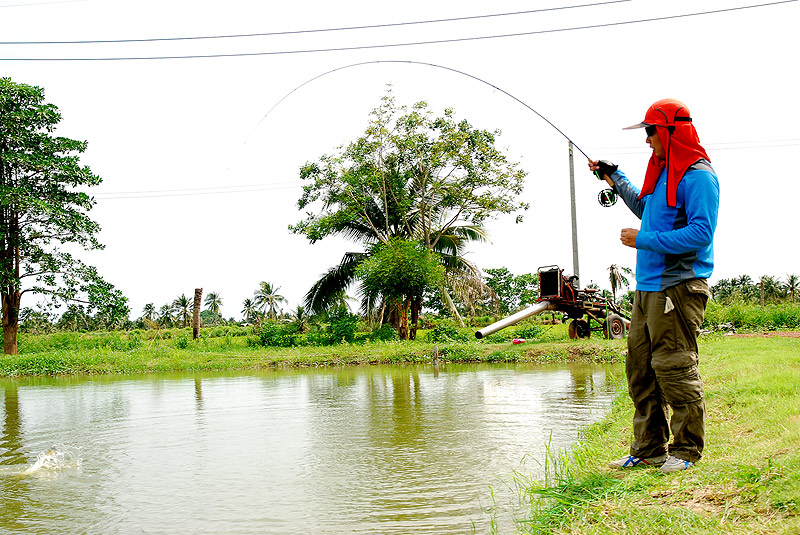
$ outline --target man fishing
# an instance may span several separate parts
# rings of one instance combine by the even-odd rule
[[[589,160],[589,169],[598,172],[641,221],[640,229],[626,228],[621,231],[621,243],[637,250],[636,289],[628,340],[626,371],[629,393],[634,405],[633,436],[629,455],[608,464],[611,468],[624,469],[640,466],[658,466],[666,473],[689,469],[701,458],[704,445],[705,408],[703,383],[698,370],[697,337],[710,293],[707,282],[713,270],[713,238],[717,222],[719,199],[718,179],[700,142],[687,107],[676,99],[663,99],[650,106],[643,121],[625,129],[644,128],[652,151],[641,190],[637,189],[615,165],[607,161]],[[667,403],[673,411],[668,421]]]

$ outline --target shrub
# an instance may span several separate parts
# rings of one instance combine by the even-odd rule
[[[269,321],[262,324],[258,332],[259,341],[262,346],[290,347],[298,345],[298,329],[296,325],[292,324],[283,324],[273,321]]]
[[[538,324],[531,323],[529,324],[524,324],[518,327],[514,333],[516,338],[522,338],[530,340],[540,338],[544,332],[544,329]]]
[[[332,339],[331,343],[350,342],[354,340],[356,329],[359,319],[357,315],[351,314],[343,307],[329,315],[330,326],[328,330]]]
[[[430,331],[427,335],[426,340],[430,342],[441,343],[464,341],[469,341],[472,337],[466,334],[454,326],[445,324],[440,324]]]
[[[370,340],[381,341],[391,341],[398,340],[399,336],[397,330],[389,324],[383,324],[378,328],[373,331],[370,336]]]

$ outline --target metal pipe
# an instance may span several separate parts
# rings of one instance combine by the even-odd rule
[[[475,332],[476,338],[480,339],[493,333],[515,324],[524,319],[547,310],[555,310],[556,306],[547,301],[542,301],[520,311],[508,317],[487,326]]]

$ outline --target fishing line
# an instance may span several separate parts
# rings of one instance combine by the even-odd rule
[[[285,95],[269,109],[246,139],[244,143],[246,144],[259,127],[266,119],[274,109],[295,92],[314,81],[333,73],[350,68],[375,64],[408,64],[425,66],[442,69],[468,77],[487,85],[513,99],[534,113],[553,128],[566,139],[582,154],[589,160],[589,156],[568,136],[552,122],[532,107],[507,91],[479,77],[457,69],[432,63],[409,60],[373,60],[371,61],[359,62],[335,68],[313,77],[294,88]]]
[[[314,81],[333,73],[355,67],[377,64],[406,64],[426,66],[445,70],[465,76],[482,83],[504,94],[517,102],[538,116],[560,134],[588,160],[592,159],[563,131],[538,111],[517,97],[505,90],[477,76],[454,68],[431,63],[411,60],[373,60],[355,63],[335,68],[315,76],[299,85],[286,94],[269,109],[244,141],[245,145],[274,109],[295,92]],[[616,193],[611,189],[604,189],[598,196],[598,202],[604,207],[609,207],[615,205],[617,198]],[[599,173],[595,171],[594,174],[598,179],[603,180]]]

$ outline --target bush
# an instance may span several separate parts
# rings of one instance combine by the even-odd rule
[[[523,338],[527,340],[537,339],[541,337],[544,332],[544,330],[540,325],[531,323],[529,324],[525,324],[518,326],[514,333],[514,338]]]
[[[359,316],[349,313],[345,308],[342,308],[330,314],[329,317],[330,325],[328,329],[333,343],[350,342],[354,340],[356,329],[359,320]]]
[[[399,336],[397,330],[389,324],[383,324],[378,328],[373,331],[370,336],[370,339],[376,341],[394,341],[399,339]]]
[[[189,343],[188,337],[184,335],[180,336],[175,339],[175,344],[176,348],[181,349],[185,349],[188,347]]]
[[[298,345],[298,336],[299,334],[297,326],[293,324],[283,324],[273,321],[269,321],[262,324],[258,332],[258,337],[261,345],[264,346],[290,347]]]
[[[472,336],[468,335],[452,325],[440,324],[430,331],[427,335],[426,340],[430,342],[439,343],[466,341],[471,340]]]

